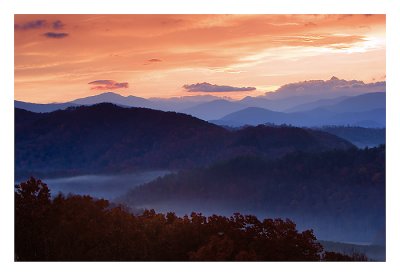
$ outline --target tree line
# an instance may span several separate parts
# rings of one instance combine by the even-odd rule
[[[322,245],[318,243],[312,229],[300,232],[296,229],[296,225],[292,220],[272,219],[260,220],[255,216],[236,213],[230,217],[215,215],[206,217],[199,213],[194,213],[180,217],[171,212],[166,214],[158,213],[148,209],[136,215],[122,205],[116,205],[105,200],[84,196],[73,195],[65,196],[61,194],[52,197],[48,186],[39,179],[32,178],[15,186],[15,261],[367,261],[366,257],[358,254],[349,256],[338,253],[324,251]]]

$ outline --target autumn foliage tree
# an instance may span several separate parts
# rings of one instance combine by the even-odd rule
[[[73,195],[66,197],[61,195],[51,198],[49,188],[40,180],[31,178],[26,182],[15,186],[15,255],[17,261],[315,261],[336,259],[341,260],[341,255],[328,254],[322,255],[323,249],[311,230],[298,233],[295,223],[289,220],[275,219],[265,219],[261,221],[256,216],[236,214],[230,217],[214,215],[206,217],[198,213],[193,213],[189,216],[178,217],[173,213],[161,214],[151,210],[146,210],[137,216],[122,206],[116,206],[105,200],[96,200],[88,196]]]

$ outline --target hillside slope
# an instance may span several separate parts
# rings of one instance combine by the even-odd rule
[[[293,219],[301,226],[309,225],[314,229],[320,238],[327,238],[335,240],[364,242],[377,240],[375,235],[385,233],[381,231],[385,224],[385,147],[360,150],[352,149],[345,151],[335,151],[320,153],[297,153],[288,155],[281,159],[268,161],[257,157],[240,157],[205,168],[192,170],[169,175],[134,189],[120,200],[132,206],[170,210],[182,213],[192,210],[208,213],[223,209],[227,213],[239,211],[265,216],[286,217]]]
[[[83,106],[39,115],[23,110],[15,109],[16,173],[65,172],[76,173],[80,172],[95,173],[107,171],[131,171],[149,169],[175,169],[195,167],[245,154],[259,155],[274,158],[295,151],[321,151],[337,148],[349,148],[354,146],[350,143],[333,135],[322,132],[297,128],[251,127],[236,131],[229,131],[223,128],[190,116],[173,112],[165,112],[142,108],[124,108],[109,104],[100,104],[92,106]]]

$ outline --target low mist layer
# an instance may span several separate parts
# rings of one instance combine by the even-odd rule
[[[43,180],[49,187],[55,195],[59,193],[67,194],[90,195],[96,198],[102,198],[111,200],[126,193],[131,189],[137,186],[142,185],[166,174],[170,171],[146,171],[148,172],[112,175],[86,175],[67,177],[43,179]]]
[[[320,153],[295,153],[274,161],[270,161],[257,157],[241,157],[211,166],[169,175],[142,186],[136,188],[119,200],[131,206],[146,208],[155,208],[160,211],[172,210],[180,214],[186,213],[194,210],[210,214],[216,212],[223,214],[239,211],[252,213],[261,216],[293,218],[302,227],[312,227],[322,239],[341,241],[384,243],[385,211],[385,148],[383,147],[362,150],[352,149],[345,151],[335,151]]]

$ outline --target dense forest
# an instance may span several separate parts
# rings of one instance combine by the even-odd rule
[[[203,168],[198,168],[168,175],[134,189],[120,200],[130,206],[157,206],[161,209],[174,207],[176,211],[186,212],[195,209],[206,210],[245,210],[255,214],[293,217],[300,221],[307,221],[309,225],[317,225],[329,237],[344,240],[374,241],[383,230],[385,223],[385,147],[381,146],[377,148],[365,149],[338,150],[319,153],[296,152],[276,160],[267,160],[260,157],[240,157]]]
[[[354,147],[351,143],[328,133],[316,130],[288,127],[275,127],[265,126],[249,127],[238,130],[228,130],[188,115],[172,112],[166,112],[142,108],[124,108],[111,104],[100,104],[92,106],[73,107],[48,113],[35,113],[15,108],[15,165],[17,178],[26,177],[32,175],[41,176],[107,172],[117,172],[158,169],[183,169],[201,166],[243,155],[257,155],[272,159],[294,151],[319,152],[332,149],[346,149]]]
[[[139,214],[133,214],[123,206],[111,204],[105,200],[96,200],[89,196],[59,195],[52,197],[46,184],[39,180],[31,178],[15,187],[15,261],[367,261],[366,257],[361,254],[346,255],[338,253],[324,251],[322,245],[318,243],[312,230],[298,231],[293,221],[278,219],[265,219],[261,221],[255,216],[236,213],[230,217],[215,215],[206,217],[198,213],[193,213],[189,216],[178,217],[173,213],[162,214],[147,210]]]

